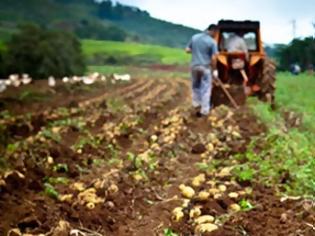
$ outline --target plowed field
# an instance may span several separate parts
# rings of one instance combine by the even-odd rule
[[[235,177],[233,169],[239,162],[238,155],[245,152],[250,141],[266,131],[266,127],[255,117],[250,109],[246,107],[235,110],[222,106],[216,107],[207,118],[196,118],[190,104],[190,81],[178,79],[158,79],[136,78],[129,82],[99,82],[91,87],[58,84],[55,89],[48,89],[42,81],[31,84],[27,89],[39,88],[50,96],[46,99],[25,101],[14,97],[19,91],[7,91],[1,98],[1,109],[9,112],[2,112],[0,119],[2,145],[0,151],[3,161],[3,170],[0,176],[0,235],[90,235],[140,236],[161,235],[224,235],[279,236],[315,235],[314,225],[315,217],[313,202],[301,199],[281,198],[272,187],[267,187],[254,181],[247,181]]]

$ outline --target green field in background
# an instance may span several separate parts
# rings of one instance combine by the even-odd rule
[[[180,65],[189,63],[190,56],[185,53],[183,49],[170,48],[161,46],[126,42],[101,41],[91,40],[82,40],[82,46],[84,54],[88,59],[89,64],[94,64],[93,61],[97,63],[103,62],[102,60],[110,62],[111,60],[115,63],[120,64],[162,64],[176,64]]]

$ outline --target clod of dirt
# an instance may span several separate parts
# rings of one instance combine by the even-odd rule
[[[22,220],[17,224],[19,229],[23,232],[24,231],[27,229],[34,229],[40,226],[41,223],[38,220],[35,216],[30,216],[28,217],[27,217]]]
[[[5,187],[9,192],[24,185],[26,183],[25,176],[21,173],[17,171],[10,171],[4,174],[5,183],[6,183]]]
[[[192,154],[201,154],[205,152],[206,150],[206,148],[204,144],[200,143],[196,144],[192,147],[191,153],[192,151]]]

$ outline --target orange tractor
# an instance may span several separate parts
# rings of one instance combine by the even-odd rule
[[[219,52],[217,56],[217,62],[218,78],[215,82],[213,88],[211,103],[215,106],[222,104],[229,104],[235,106],[237,106],[245,103],[247,96],[256,96],[260,99],[269,103],[274,107],[275,79],[275,74],[276,68],[275,63],[268,58],[264,50],[261,38],[260,27],[260,23],[255,21],[241,21],[221,20],[218,24],[218,30],[214,38],[218,45]],[[248,53],[242,52],[228,52],[227,45],[229,38],[241,31],[248,49]]]

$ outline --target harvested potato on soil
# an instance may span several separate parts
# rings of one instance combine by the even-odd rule
[[[202,191],[198,193],[198,199],[202,201],[208,200],[210,195],[210,193],[205,191]]]
[[[210,190],[209,188],[209,193],[213,196],[221,192],[220,191],[220,190],[215,188],[211,188]]]
[[[218,189],[219,189],[220,192],[224,192],[227,191],[227,187],[224,185],[219,185]]]
[[[181,221],[184,216],[183,209],[184,208],[178,207],[174,209],[172,213],[172,220],[176,222],[177,222]]]
[[[179,190],[180,189],[183,196],[190,199],[195,195],[195,192],[193,188],[188,186],[186,186],[182,184],[179,186]]]
[[[239,194],[235,192],[232,192],[228,194],[229,197],[233,199],[237,199],[239,196]]]
[[[209,215],[204,215],[202,216],[201,216],[197,218],[196,218],[194,222],[197,224],[212,223],[214,222],[215,218],[213,216]]]
[[[119,190],[118,186],[114,184],[111,184],[109,188],[108,187],[108,191],[110,194],[114,194],[118,192]]]
[[[214,224],[208,223],[204,223],[206,224],[201,224],[196,227],[195,230],[196,233],[209,233],[214,231],[218,229],[218,226]]]
[[[229,206],[229,210],[233,212],[238,212],[242,209],[241,208],[238,204],[233,204]]]
[[[197,176],[192,180],[192,185],[195,187],[199,187],[200,185],[206,181],[206,177],[205,174],[201,174]]]
[[[66,202],[71,203],[72,202],[73,194],[67,194],[63,195],[59,195],[59,200],[62,202]]]
[[[190,210],[189,215],[190,219],[195,218],[200,216],[202,212],[201,211],[201,206],[195,206],[194,208]]]
[[[73,184],[72,184],[71,188],[74,190],[76,190],[80,192],[84,191],[85,189],[85,184],[81,182],[77,182]]]

